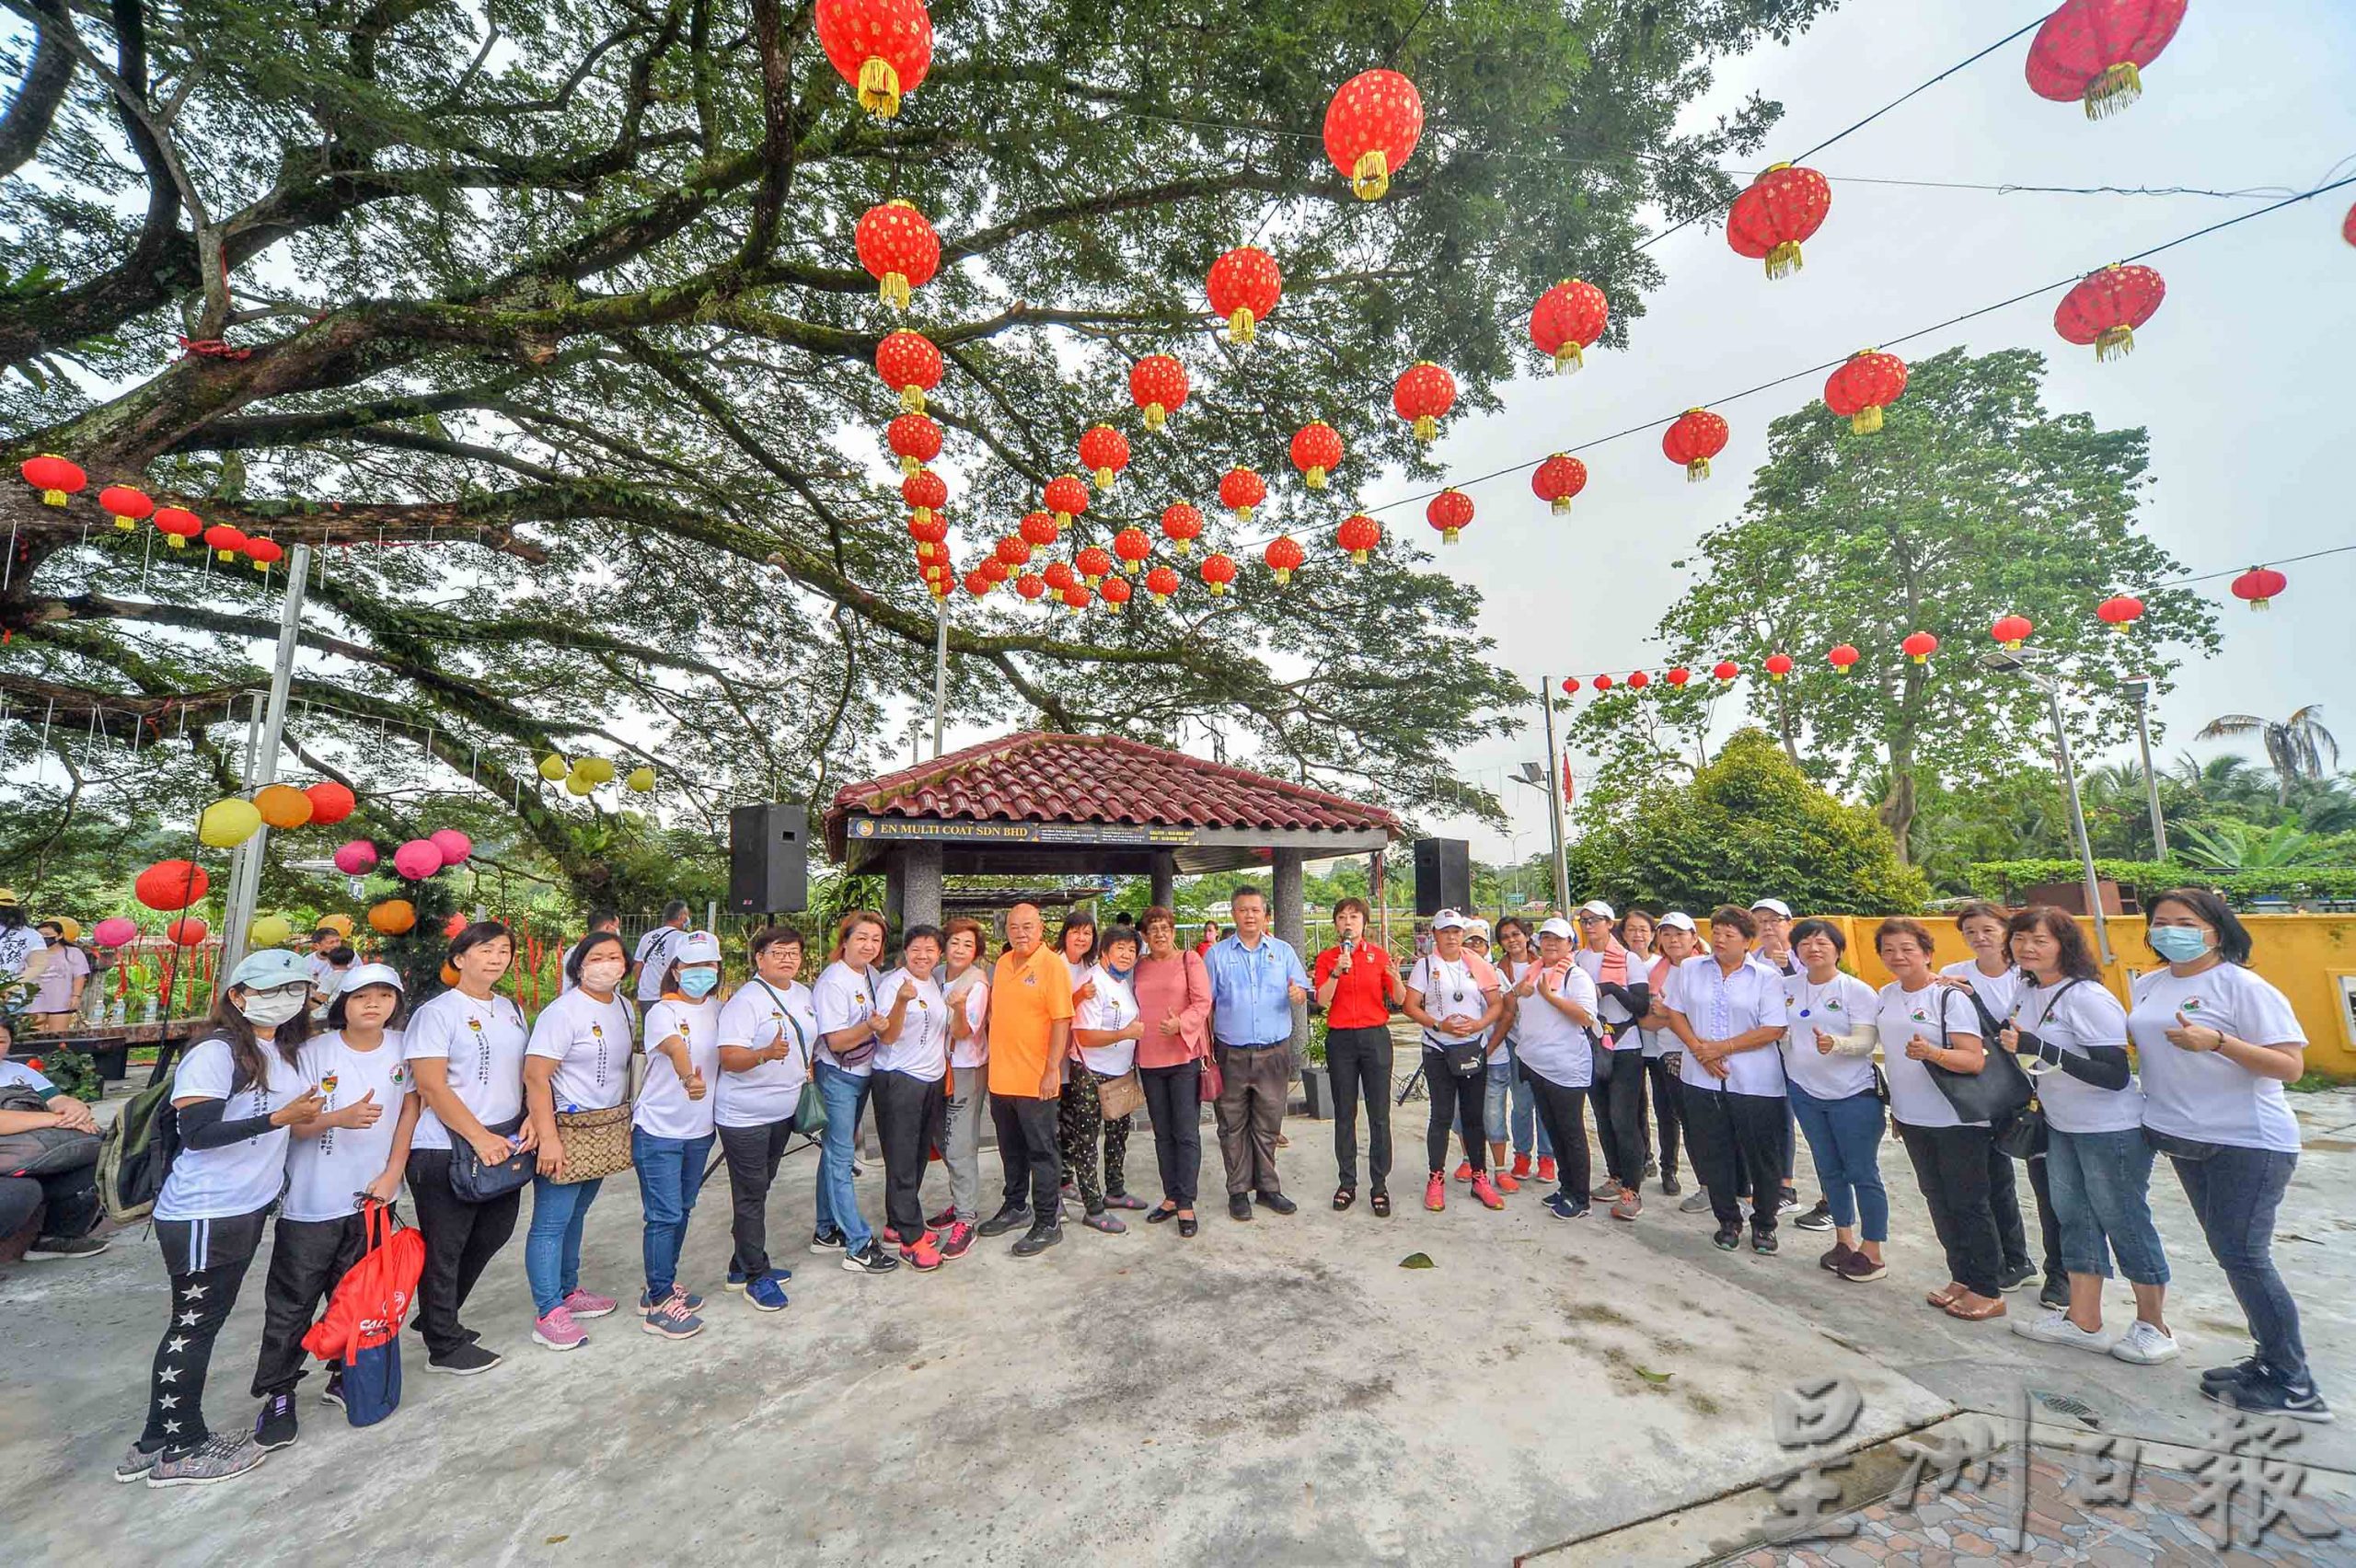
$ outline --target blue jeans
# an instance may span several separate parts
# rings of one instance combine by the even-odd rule
[[[1871,1090],[1840,1099],[1820,1099],[1787,1079],[1786,1090],[1791,1111],[1808,1144],[1818,1178],[1837,1228],[1859,1227],[1864,1240],[1880,1243],[1888,1239],[1888,1202],[1878,1167],[1878,1147],[1885,1133],[1883,1104]]]
[[[2133,1284],[2162,1286],[2169,1281],[2168,1263],[2150,1211],[2148,1187],[2155,1153],[2138,1129],[2075,1134],[2050,1127],[2046,1173],[2061,1230],[2062,1264],[2066,1273],[2111,1278],[2110,1255],[2116,1253],[2119,1271]]]
[[[544,1317],[578,1288],[582,1236],[586,1216],[602,1185],[602,1178],[571,1184],[559,1184],[543,1176],[534,1176],[534,1204],[525,1248],[525,1262],[537,1316]]]
[[[643,1217],[642,1253],[648,1297],[657,1302],[669,1294],[675,1282],[677,1262],[714,1138],[712,1133],[687,1140],[654,1136],[633,1125],[632,1151],[641,1193]]]
[[[2294,1154],[2252,1147],[2219,1145],[2206,1159],[2170,1157],[2212,1252],[2242,1307],[2259,1355],[2288,1384],[2304,1378],[2306,1367],[2296,1305],[2271,1261],[2270,1246],[2277,1209],[2298,1159]]]
[[[1484,1124],[1493,1136],[1510,1128],[1511,1147],[1519,1156],[1531,1153],[1534,1136],[1536,1151],[1541,1158],[1553,1159],[1554,1152],[1548,1132],[1537,1115],[1534,1092],[1518,1071],[1518,1049],[1509,1043],[1503,1055],[1490,1058],[1486,1067]]]
[[[865,1076],[848,1073],[827,1062],[814,1062],[815,1077],[827,1114],[827,1125],[823,1133],[815,1191],[815,1227],[820,1233],[838,1228],[851,1254],[863,1251],[873,1233],[859,1213],[852,1174],[855,1130],[869,1096],[870,1079]]]

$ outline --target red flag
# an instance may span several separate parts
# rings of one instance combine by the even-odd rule
[[[1564,803],[1567,806],[1574,802],[1575,788],[1569,755],[1566,746],[1562,756],[1560,773]]]

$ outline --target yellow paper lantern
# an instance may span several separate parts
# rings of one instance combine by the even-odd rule
[[[607,758],[585,755],[574,764],[572,771],[590,781],[595,786],[612,781],[616,775],[615,765]]]
[[[301,827],[309,822],[313,814],[313,802],[304,791],[285,785],[271,784],[257,791],[253,803],[263,822],[273,828],[284,830]]]
[[[368,923],[375,931],[387,936],[396,936],[410,930],[417,924],[414,906],[407,900],[395,899],[382,902],[371,907],[367,913]]]
[[[273,914],[258,917],[249,928],[249,938],[252,947],[258,950],[283,946],[293,938],[293,926],[284,917]]]
[[[537,772],[543,779],[553,782],[564,778],[568,770],[567,762],[559,755],[551,753],[541,759],[537,766]]]
[[[594,784],[581,773],[575,772],[567,776],[564,781],[566,790],[571,794],[577,796],[585,796],[595,788]]]
[[[218,848],[233,847],[252,836],[262,824],[261,815],[253,803],[239,797],[229,797],[214,802],[202,813],[198,825],[199,838],[204,845]]]
[[[641,793],[652,792],[655,786],[655,772],[650,766],[641,766],[629,774],[626,780],[626,786],[631,791]]]
[[[314,928],[332,928],[347,939],[352,934],[353,921],[351,916],[341,913],[334,913],[320,917]]]

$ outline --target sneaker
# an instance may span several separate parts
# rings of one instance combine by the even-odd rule
[[[704,1324],[689,1304],[694,1298],[676,1286],[661,1302],[645,1310],[641,1324],[642,1332],[675,1341],[691,1338],[702,1332]]]
[[[2115,1359],[2139,1365],[2154,1365],[2176,1358],[2182,1353],[2173,1335],[2139,1318],[2119,1340],[2110,1346],[2108,1354]]]
[[[106,1251],[110,1244],[108,1239],[85,1236],[76,1238],[38,1238],[23,1255],[27,1261],[87,1259]]]
[[[1775,1211],[1778,1216],[1796,1211],[1801,1207],[1795,1187],[1785,1185],[1779,1189]]]
[[[724,1290],[733,1293],[742,1293],[746,1289],[747,1278],[742,1267],[732,1259],[723,1284]]]
[[[899,1259],[884,1249],[876,1239],[872,1239],[858,1252],[846,1251],[841,1266],[847,1271],[872,1274],[885,1274],[899,1266]]]
[[[1678,1196],[1681,1191],[1681,1184],[1678,1177],[1672,1172],[1661,1177],[1659,1185],[1663,1194],[1669,1196]]]
[[[1641,1179],[1651,1178],[1658,1174],[1658,1164],[1657,1159],[1648,1156],[1646,1160]]]
[[[144,1480],[162,1460],[165,1449],[143,1450],[135,1441],[126,1450],[112,1470],[113,1478],[117,1482],[129,1483]]]
[[[1075,1183],[1067,1182],[1059,1187],[1059,1200],[1066,1204],[1074,1204],[1081,1201],[1081,1196]]]
[[[1036,1256],[1058,1242],[1061,1238],[1061,1224],[1034,1225],[1011,1249],[1012,1255],[1025,1258]]]
[[[1742,1232],[1739,1225],[1721,1225],[1715,1231],[1713,1238],[1714,1244],[1722,1251],[1735,1251],[1740,1243]]]
[[[1623,1192],[1611,1206],[1610,1212],[1612,1218],[1632,1223],[1642,1212],[1642,1203],[1639,1195],[1632,1192]]]
[[[2059,1310],[2066,1310],[2070,1303],[2070,1290],[2067,1276],[2049,1276],[2038,1292],[2038,1299],[2039,1306]]]
[[[747,1281],[745,1292],[747,1302],[756,1309],[765,1312],[773,1312],[785,1309],[789,1303],[780,1276],[775,1274],[766,1274]]]
[[[1541,1183],[1554,1182],[1558,1181],[1558,1170],[1556,1160],[1550,1157],[1542,1157],[1538,1159],[1536,1170],[1537,1178]]]
[[[1709,1209],[1711,1205],[1706,1188],[1697,1187],[1693,1193],[1686,1196],[1679,1206],[1679,1212],[1690,1214],[1703,1212]]]
[[[2283,1383],[2269,1367],[2261,1367],[2258,1375],[2243,1381],[2202,1385],[2200,1391],[2203,1399],[2254,1413],[2277,1413],[2311,1424],[2327,1424],[2334,1418],[2310,1378],[2303,1377],[2296,1385]]]
[[[1814,1232],[1823,1232],[1835,1228],[1827,1199],[1819,1198],[1814,1206],[1793,1222],[1799,1229]]]
[[[486,1372],[500,1365],[502,1357],[496,1353],[486,1350],[479,1344],[469,1342],[439,1357],[429,1356],[427,1365],[431,1370],[462,1376],[475,1375]]]
[[[2085,1330],[2070,1320],[2065,1312],[2049,1310],[2033,1319],[2015,1320],[2010,1327],[2016,1335],[2040,1343],[2068,1346],[2101,1353],[2109,1349],[2110,1338],[2102,1332]]]
[[[532,1333],[533,1340],[552,1351],[560,1353],[573,1350],[587,1343],[588,1335],[579,1325],[567,1307],[560,1303],[536,1321]]]
[[[675,1282],[670,1288],[666,1298],[681,1300],[689,1313],[699,1313],[704,1304],[704,1298],[699,1295],[686,1291],[683,1287]],[[660,1306],[648,1293],[642,1292],[636,1306],[641,1312],[651,1312]]]
[[[1526,1178],[1531,1174],[1531,1157],[1526,1153],[1518,1153],[1514,1158],[1510,1173],[1516,1178]]]
[[[2262,1376],[2262,1359],[2255,1354],[2231,1366],[2204,1369],[2200,1375],[2200,1383],[2204,1388],[2250,1380]]]
[[[1590,1212],[1591,1205],[1588,1202],[1568,1197],[1558,1192],[1548,1195],[1543,1201],[1549,1211],[1558,1218],[1575,1219],[1586,1216]]]
[[[1615,1177],[1601,1182],[1588,1194],[1592,1201],[1606,1202],[1616,1199],[1623,1189],[1621,1184]]]
[[[884,1245],[890,1248],[898,1249],[908,1245],[895,1227],[886,1224],[879,1232],[880,1239]]]
[[[1142,1199],[1124,1193],[1107,1194],[1105,1201],[1107,1208],[1126,1211],[1142,1211],[1148,1206]]]
[[[928,1218],[926,1222],[929,1228],[937,1231],[947,1231],[956,1221],[956,1212],[953,1205]]]
[[[986,1238],[993,1238],[1017,1228],[1029,1227],[1032,1219],[1031,1209],[1026,1205],[1008,1205],[977,1227],[977,1235]]]
[[[942,1260],[930,1233],[922,1234],[913,1244],[900,1247],[899,1257],[918,1272],[932,1272],[941,1265]]]
[[[149,1487],[169,1487],[209,1484],[237,1477],[260,1465],[267,1453],[247,1435],[215,1435],[174,1458],[161,1457],[144,1477]]]
[[[1819,1261],[1819,1267],[1829,1272],[1838,1273],[1847,1259],[1858,1254],[1844,1242],[1836,1240],[1833,1247],[1820,1255]]]
[[[1445,1181],[1439,1173],[1434,1172],[1427,1182],[1425,1202],[1427,1211],[1438,1212],[1445,1209],[1446,1196]]]
[[[1472,1194],[1486,1207],[1492,1210],[1501,1210],[1506,1206],[1504,1199],[1484,1171],[1474,1178],[1472,1183]]]
[[[1868,1283],[1885,1278],[1888,1273],[1886,1265],[1870,1258],[1860,1251],[1853,1251],[1836,1272],[1842,1280],[1856,1283]]]
[[[2031,1279],[2038,1277],[2039,1271],[2025,1261],[2003,1269],[1998,1276],[1999,1290],[2008,1293],[2022,1289]]]
[[[1117,1235],[1126,1233],[1128,1228],[1122,1220],[1105,1210],[1083,1216],[1082,1223],[1088,1228],[1103,1233]]]
[[[1461,1162],[1454,1174],[1454,1180],[1460,1182],[1471,1182],[1473,1173],[1468,1160]]]
[[[1498,1170],[1493,1172],[1495,1184],[1498,1191],[1508,1193],[1518,1192],[1520,1188],[1521,1184],[1509,1170]]]
[[[609,1315],[618,1309],[619,1302],[577,1287],[564,1297],[560,1306],[574,1320],[592,1320]]]
[[[841,1251],[846,1249],[846,1236],[839,1228],[829,1228],[814,1232],[808,1250],[814,1254]]]
[[[938,1251],[944,1262],[963,1257],[972,1245],[976,1233],[972,1226],[953,1220],[940,1240]]]
[[[1752,1234],[1752,1247],[1755,1253],[1772,1256],[1779,1251],[1779,1243],[1773,1229],[1761,1229],[1754,1228]]]
[[[321,1395],[322,1404],[340,1409],[345,1408],[346,1402],[344,1393],[342,1370],[339,1367],[329,1370]]]
[[[257,1417],[254,1434],[254,1442],[265,1451],[290,1446],[296,1440],[298,1424],[294,1397],[290,1392],[266,1397]]]

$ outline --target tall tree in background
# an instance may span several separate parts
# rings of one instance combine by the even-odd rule
[[[2287,806],[2294,786],[2321,781],[2339,763],[2338,741],[2320,721],[2321,704],[2307,704],[2295,710],[2284,721],[2269,721],[2257,715],[2238,713],[2218,716],[2195,733],[2196,740],[2218,740],[2256,733],[2260,737],[2265,755],[2277,776],[2277,803]]]
[[[98,519],[97,486],[133,481],[243,530],[329,545],[296,690],[295,765],[414,800],[462,788],[507,810],[521,845],[585,891],[609,876],[606,810],[540,783],[530,764],[544,750],[640,753],[661,767],[667,815],[717,831],[729,799],[820,797],[878,760],[892,710],[929,687],[934,616],[912,570],[881,430],[895,408],[870,365],[882,335],[904,324],[928,332],[948,359],[936,401],[961,569],[1011,528],[1096,420],[1137,427],[1126,371],[1147,352],[1177,353],[1195,392],[1068,541],[1102,544],[1184,498],[1205,508],[1231,462],[1281,478],[1289,433],[1313,417],[1341,431],[1350,455],[1322,502],[1285,486],[1265,521],[1207,540],[1240,548],[1290,527],[1311,548],[1311,568],[1287,592],[1253,569],[1225,600],[1187,593],[1089,617],[960,597],[949,633],[954,717],[1181,739],[1217,723],[1276,771],[1438,813],[1496,811],[1448,758],[1499,721],[1514,688],[1474,656],[1446,687],[1397,676],[1438,639],[1465,641],[1476,607],[1394,529],[1374,565],[1351,571],[1321,541],[1382,464],[1432,471],[1387,406],[1392,378],[1418,357],[1445,363],[1474,409],[1536,357],[1522,334],[1530,299],[1572,273],[1609,291],[1617,342],[1659,271],[1634,246],[1646,205],[1680,217],[1722,202],[1777,111],[1755,100],[1698,134],[1676,129],[1717,58],[1801,26],[1827,0],[1700,0],[1565,8],[1548,0],[1283,0],[1171,8],[986,0],[937,6],[935,64],[893,121],[868,119],[811,38],[811,0],[586,0],[566,6],[213,0],[175,7],[12,0],[17,97],[0,134],[0,425],[7,460],[54,449],[88,468],[93,490],[63,513],[11,486],[0,504],[22,550],[0,598],[0,743],[17,773],[52,713],[100,708],[96,735],[173,754],[76,765],[36,806],[185,811],[233,781],[214,730],[263,674],[250,651],[275,629],[264,580]],[[1333,87],[1378,63],[1411,72],[1430,115],[1420,149],[1380,203],[1357,202],[1323,157],[1319,127]],[[888,198],[912,200],[943,236],[942,271],[897,318],[852,256],[851,224]],[[1225,343],[1201,294],[1213,258],[1253,238],[1279,257],[1286,295],[1249,352]]]

